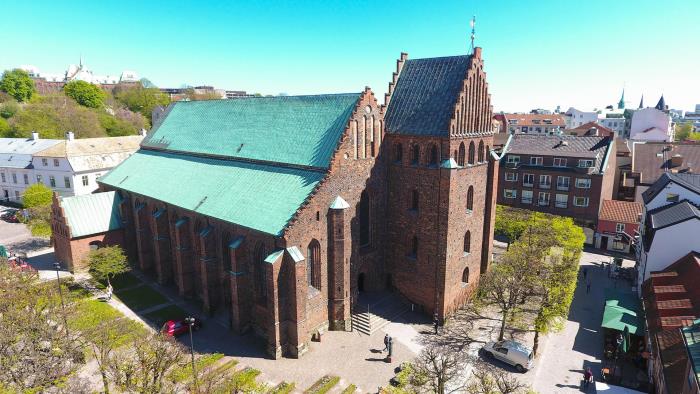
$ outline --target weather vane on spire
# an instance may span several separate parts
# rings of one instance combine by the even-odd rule
[[[471,40],[470,53],[473,53],[474,51],[475,45],[474,47],[475,33],[475,27],[476,19],[475,14],[470,22],[471,30]]]

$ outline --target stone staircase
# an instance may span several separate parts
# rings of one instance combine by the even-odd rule
[[[371,335],[382,328],[391,321],[399,317],[410,309],[398,296],[389,293],[372,302],[363,302],[361,299],[353,310],[352,317],[352,329],[366,335]]]

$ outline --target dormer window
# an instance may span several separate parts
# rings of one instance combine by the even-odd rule
[[[543,158],[541,157],[531,157],[530,160],[530,165],[541,166],[543,163]]]
[[[579,162],[578,166],[581,168],[590,168],[594,166],[594,162],[593,160],[585,159],[580,159]]]

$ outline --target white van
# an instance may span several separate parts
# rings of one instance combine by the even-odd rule
[[[484,345],[481,350],[486,357],[491,358],[495,358],[514,366],[521,373],[530,369],[533,365],[533,356],[532,349],[514,341],[501,341],[497,342],[490,342]]]

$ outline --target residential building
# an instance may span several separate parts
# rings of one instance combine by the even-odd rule
[[[564,116],[560,114],[528,113],[530,114],[508,113],[495,114],[494,119],[498,121],[500,127],[498,133],[519,133],[542,134],[557,134],[565,128]]]
[[[580,136],[600,136],[609,137],[616,134],[614,130],[611,129],[596,122],[588,122],[577,127],[570,129],[563,130],[565,134]]]
[[[18,67],[27,72],[34,81],[37,91],[42,94],[45,94],[61,90],[66,83],[73,81],[83,81],[98,85],[106,90],[112,90],[119,85],[124,86],[131,86],[140,85],[140,78],[136,72],[129,70],[124,70],[119,76],[113,75],[97,75],[84,64],[82,56],[78,65],[71,64],[65,72],[54,74],[41,72],[36,66],[30,65],[25,65]]]
[[[67,132],[65,140],[51,139],[40,139],[38,133],[33,133],[31,138],[0,138],[0,199],[15,203],[21,203],[26,188],[37,183],[42,183],[62,196],[82,195],[91,193],[97,189],[97,179],[137,150],[143,135],[133,136],[80,139],[75,140],[72,132]]]
[[[694,323],[700,316],[700,287],[696,285],[700,279],[700,253],[690,252],[663,270],[652,272],[643,285],[642,295],[644,302],[647,327],[646,334],[649,354],[648,363],[648,371],[656,394],[699,393],[696,374],[693,365],[693,353],[689,352],[689,344],[684,341],[684,330],[696,330]]]
[[[662,271],[683,256],[691,252],[700,251],[700,242],[698,236],[700,229],[700,174],[676,173],[664,173],[656,182],[643,193],[644,211],[640,226],[641,232],[639,239],[639,244],[636,248],[637,260],[637,285],[639,290],[652,271]]]
[[[42,183],[49,187],[61,196],[69,196],[90,194],[98,188],[97,180],[103,175],[137,151],[140,143],[143,139],[144,135],[79,139],[75,139],[72,132],[68,132],[65,140],[59,140],[57,144],[35,153],[32,158],[33,178],[30,183]]]
[[[593,229],[597,221],[602,202],[612,198],[615,163],[615,137],[580,137],[567,135],[557,136],[514,134],[504,148],[501,158],[501,163],[498,181],[498,203],[515,207],[572,217],[586,227],[587,243],[593,243]]]
[[[621,200],[643,202],[642,193],[666,172],[673,173],[700,173],[700,143],[686,142],[676,142],[672,143],[658,142],[628,141],[631,153],[631,161],[628,157],[620,167],[620,176],[616,182],[618,189],[617,198]]]
[[[565,113],[565,117],[566,129],[572,129],[591,122],[598,122],[598,111],[582,111],[577,109],[571,106]]]
[[[122,201],[119,195],[115,192],[100,193],[69,197],[61,197],[54,193],[52,208],[52,239],[54,247],[54,255],[57,261],[63,262],[70,272],[86,272],[89,268],[85,263],[85,259],[90,251],[104,246],[117,245],[123,245],[124,241],[123,227],[126,219],[122,217],[119,208]]]
[[[38,133],[32,133],[32,137],[27,139],[23,138],[0,138],[0,199],[4,201],[16,203],[20,204],[23,198],[25,189],[36,182],[36,178],[33,163],[33,155],[43,150],[51,147],[62,142],[59,140],[54,140],[40,139]]]
[[[564,115],[566,125],[566,129],[576,129],[591,123],[596,123],[614,132],[619,136],[624,136],[627,134],[628,122],[624,115],[625,111],[624,108],[613,109],[611,105],[604,110],[582,111],[572,107],[568,109]]]
[[[630,202],[615,200],[604,200],[600,211],[596,228],[596,232],[595,247],[606,250],[622,253],[630,253],[630,248],[639,232],[639,226],[643,209],[643,204],[634,202]]]
[[[443,319],[464,304],[476,288],[481,273],[488,269],[493,235],[497,163],[489,153],[492,144],[491,107],[480,47],[471,55],[409,60],[402,53],[385,99],[386,106],[380,106],[369,88],[360,93],[176,102],[142,143],[140,150],[99,180],[102,191],[114,191],[122,198],[119,208],[125,223],[125,245],[141,271],[154,276],[160,284],[174,286],[182,296],[200,300],[205,311],[227,311],[233,332],[251,331],[263,339],[270,357],[298,357],[307,351],[310,339],[329,330],[350,330],[351,310],[360,306],[367,291],[393,290],[419,309]]]

